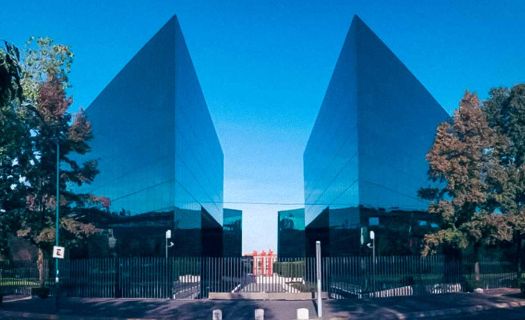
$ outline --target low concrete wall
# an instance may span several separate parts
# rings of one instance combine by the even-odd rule
[[[248,300],[311,300],[315,297],[309,292],[292,293],[282,292],[269,292],[271,293],[263,292],[240,292],[236,293],[222,292],[210,292],[208,298],[212,300],[233,300],[237,299]]]

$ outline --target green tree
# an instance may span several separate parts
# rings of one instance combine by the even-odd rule
[[[21,76],[20,55],[17,48],[4,41],[4,45],[0,50],[0,256],[7,257],[8,253],[7,239],[10,232],[16,225],[15,212],[24,207],[27,187],[23,179],[23,173],[28,169],[29,161],[32,157],[29,127],[24,119],[27,115],[22,106],[23,96],[21,84]]]
[[[38,247],[38,261],[41,285],[44,280],[43,266],[44,259],[50,254],[55,238],[55,206],[58,201],[61,214],[60,223],[62,244],[67,242],[71,245],[96,233],[97,229],[92,224],[81,222],[75,210],[82,207],[93,199],[92,195],[75,193],[70,186],[90,183],[97,174],[96,161],[78,162],[79,155],[83,155],[89,152],[88,141],[92,138],[91,127],[82,109],[73,117],[69,111],[73,100],[66,94],[69,83],[68,76],[73,58],[73,54],[67,46],[54,44],[50,38],[36,39],[32,38],[28,43],[23,62],[18,65],[17,75],[11,79],[19,93],[20,111],[18,117],[10,114],[8,108],[2,109],[2,113],[17,119],[12,125],[21,130],[25,139],[29,138],[29,144],[19,145],[11,158],[1,155],[1,163],[20,162],[16,152],[28,155],[28,163],[14,179],[18,177],[23,183],[24,203],[5,209],[7,216],[16,218],[9,229],[15,229],[18,236],[28,240]],[[56,199],[56,183],[57,143],[60,150],[60,176],[59,181],[60,199]],[[13,145],[13,138],[6,138],[0,147]],[[2,192],[9,192],[7,184],[2,184]]]
[[[476,95],[467,92],[461,101],[451,123],[446,122],[439,126],[433,146],[427,155],[429,166],[429,177],[438,186],[421,189],[418,195],[430,201],[428,210],[432,214],[438,215],[441,221],[441,230],[425,235],[425,246],[422,254],[434,253],[439,247],[462,249],[472,248],[474,253],[476,280],[479,280],[479,248],[485,244],[491,244],[500,241],[512,239],[512,228],[508,222],[507,216],[499,212],[501,199],[508,190],[507,186],[511,177],[508,169],[501,161],[509,148],[508,140],[496,130],[490,127],[485,113],[480,106],[480,102]]]

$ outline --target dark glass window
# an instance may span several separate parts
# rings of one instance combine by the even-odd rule
[[[225,207],[223,214],[223,251],[225,257],[242,257],[242,210],[226,209]]]
[[[370,217],[368,223],[369,226],[376,226],[380,224],[379,218],[377,217]]]
[[[279,258],[296,257],[302,257],[305,253],[305,218],[304,209],[300,209],[286,210],[278,212],[278,251],[277,253]]]

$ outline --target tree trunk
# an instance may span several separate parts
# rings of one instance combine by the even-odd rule
[[[475,281],[478,282],[480,281],[480,248],[478,244],[474,245],[474,269]]]
[[[45,261],[44,257],[44,253],[42,249],[40,247],[38,250],[38,258],[37,262],[39,277],[39,281],[40,287],[44,287],[45,282],[45,278],[44,261]]]
[[[516,238],[517,236],[517,243],[516,247],[517,249],[516,256],[517,254],[517,261],[516,259],[517,265],[517,269],[516,267],[517,275],[517,279],[520,279],[521,275],[522,259],[521,255],[522,247],[522,237],[520,232],[518,232]]]

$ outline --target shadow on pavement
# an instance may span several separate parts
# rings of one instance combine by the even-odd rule
[[[223,319],[253,319],[255,310],[260,308],[265,310],[265,320],[295,319],[297,308],[308,308],[311,318],[317,317],[315,301],[268,301],[246,300],[172,300],[150,299],[119,299],[87,298],[61,298],[60,303],[60,310],[59,315],[68,316],[134,318],[165,319],[179,319],[184,320],[197,319],[211,319],[213,309],[222,309]],[[323,310],[324,318],[358,319],[398,319],[408,314],[413,316],[417,313],[438,310],[462,309],[461,313],[467,316],[473,315],[477,312],[468,308],[475,306],[481,306],[494,309],[500,308],[502,304],[523,303],[524,299],[515,293],[510,293],[506,295],[492,295],[462,293],[422,296],[412,296],[371,299],[323,300]],[[54,299],[50,298],[44,300],[37,298],[28,300],[22,300],[3,304],[0,310],[8,311],[45,314],[55,314]]]
[[[524,301],[523,297],[514,294],[507,296],[493,296],[480,294],[458,293],[450,294],[419,296],[393,297],[389,298],[366,299],[328,300],[324,305],[325,314],[329,314],[333,317],[344,317],[364,319],[399,319],[401,315],[420,313],[424,313],[436,310],[444,310],[457,309],[466,314],[475,313],[465,310],[473,306],[481,306],[489,308],[496,308],[502,304],[508,304],[518,301]]]
[[[100,317],[174,319],[210,319],[214,309],[222,309],[224,319],[253,319],[255,309],[260,308],[265,309],[265,319],[281,319],[262,301],[239,300],[225,301],[212,301],[208,300],[188,301],[141,299],[94,299],[72,298],[63,298],[60,302],[60,308],[59,315],[66,316]],[[0,307],[0,311],[7,311],[44,314],[55,314],[54,299],[42,299],[36,298],[34,299],[5,303]]]

